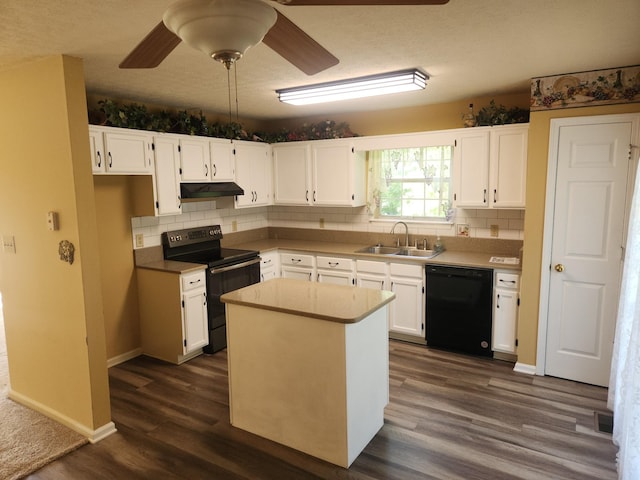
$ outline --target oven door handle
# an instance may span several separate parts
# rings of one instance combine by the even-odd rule
[[[216,274],[234,270],[246,267],[260,262],[260,257],[237,264],[221,267],[214,267],[210,269],[210,274]]]

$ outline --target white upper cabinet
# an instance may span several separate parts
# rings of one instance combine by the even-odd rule
[[[461,133],[457,140],[457,144],[454,150],[453,168],[454,194],[454,207],[471,207],[475,208],[488,206],[489,142],[489,132],[484,129],[469,129],[469,132]]]
[[[282,205],[310,205],[312,200],[311,183],[311,146],[309,142],[291,142],[272,145],[274,188],[274,203]]]
[[[363,206],[366,202],[365,194],[366,184],[366,169],[364,155],[355,153],[355,149],[351,139],[342,139],[338,140],[325,140],[315,141],[311,143],[312,166],[312,193],[311,198],[314,205],[337,206]]]
[[[498,128],[494,127],[491,131],[490,146],[490,184],[492,188],[490,192],[490,206],[497,208],[525,208],[528,135],[528,124],[526,125],[507,126]]]
[[[478,127],[462,131],[457,138],[457,147],[454,153],[453,185],[454,189],[454,206],[461,208],[525,208],[526,167],[527,155],[528,124],[487,127]]]
[[[180,191],[180,165],[179,142],[175,136],[168,136],[159,135],[154,138],[155,162],[155,181],[154,185],[155,201],[156,216],[181,214],[182,210]]]
[[[235,160],[236,168],[236,182],[244,191],[244,195],[240,195],[236,196],[235,203],[236,208],[263,206],[272,204],[272,174],[270,154],[270,145],[262,143],[246,141],[234,141]]]
[[[127,174],[134,175],[141,174],[150,176],[153,172],[153,135],[149,132],[120,128],[89,126],[90,135],[92,167],[93,173]]]
[[[210,167],[210,180],[214,182],[231,181],[235,181],[235,169],[234,146],[231,140],[213,138],[209,140],[211,169]]]
[[[207,182],[211,180],[210,169],[211,157],[209,139],[205,137],[193,137],[180,135],[179,146],[180,150],[181,172],[181,180],[184,182]]]
[[[286,205],[351,206],[360,206],[365,204],[366,172],[364,153],[355,153],[351,139],[342,139],[338,140],[323,140],[273,145],[274,187],[274,203]]]

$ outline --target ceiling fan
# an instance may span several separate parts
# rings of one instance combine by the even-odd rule
[[[248,48],[262,42],[299,69],[309,75],[313,75],[339,63],[338,59],[314,40],[279,11],[262,0],[178,0],[165,11],[162,21],[139,43],[120,64],[119,68],[153,68],[159,65],[174,49],[182,41],[220,61],[229,69],[231,64],[240,58]],[[280,4],[290,6],[333,6],[358,5],[367,6],[436,5],[446,4],[449,0],[275,0]]]

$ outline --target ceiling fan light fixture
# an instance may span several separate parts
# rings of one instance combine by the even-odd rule
[[[275,24],[277,17],[276,11],[261,0],[179,0],[167,8],[163,16],[163,24],[187,44],[203,52],[228,66],[239,59],[251,47],[261,42],[268,31]]]
[[[367,97],[395,93],[419,90],[424,89],[429,76],[417,69],[406,70],[318,84],[307,86],[275,90],[281,102],[297,105],[306,105]]]

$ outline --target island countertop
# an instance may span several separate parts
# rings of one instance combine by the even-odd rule
[[[277,278],[245,287],[222,295],[221,301],[225,303],[247,306],[347,324],[358,322],[370,314],[393,300],[395,296],[394,292],[357,287],[336,285],[281,278]]]

